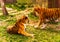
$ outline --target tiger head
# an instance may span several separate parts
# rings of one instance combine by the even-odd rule
[[[20,21],[24,23],[28,23],[29,21],[28,17],[24,15],[23,15],[20,20]]]
[[[40,10],[40,8],[38,7],[34,7],[34,8],[33,12],[35,16],[39,16]]]
[[[43,10],[44,12],[45,8],[38,7],[34,7],[34,12],[33,10],[34,14],[34,15],[39,16],[39,14],[43,14],[42,13]]]

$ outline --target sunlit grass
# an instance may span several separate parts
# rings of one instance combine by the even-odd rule
[[[21,35],[15,34],[11,34],[7,33],[6,29],[7,29],[8,26],[13,24],[13,26],[15,22],[16,24],[16,16],[15,18],[16,13],[15,15],[11,15],[7,16],[0,15],[0,22],[5,22],[6,24],[7,25],[0,26],[0,42],[60,42],[60,32],[54,31],[53,29],[49,29],[43,30],[34,28],[33,26],[27,26],[26,30],[27,32],[35,34],[34,38],[28,37]],[[30,14],[29,17],[31,20],[38,20],[38,17],[36,17]],[[5,19],[6,21],[4,21]],[[7,20],[7,19],[8,19],[9,20]],[[2,24],[1,23],[1,25],[2,25]]]

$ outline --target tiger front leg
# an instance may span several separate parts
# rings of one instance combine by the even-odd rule
[[[38,23],[33,27],[38,28],[40,24],[40,19],[38,22]]]
[[[42,19],[40,22],[39,27],[40,25],[40,29],[45,29],[45,28],[47,25],[45,19]]]
[[[37,24],[35,24],[37,25],[33,27],[38,28],[39,28],[42,23],[43,23],[43,18],[44,18],[40,13],[39,18],[39,20]]]
[[[40,29],[38,28],[42,29],[45,29],[46,25],[45,23],[44,25],[45,20],[44,19],[40,19],[38,23],[35,27],[36,28]]]
[[[19,29],[18,32],[18,34],[23,34],[21,35],[27,36],[34,37],[34,34],[27,33],[25,30]]]
[[[43,22],[43,19],[41,18],[39,18],[39,20],[37,24],[35,24],[37,25],[33,27],[38,28],[42,25]]]

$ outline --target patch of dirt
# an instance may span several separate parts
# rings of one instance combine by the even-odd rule
[[[50,24],[49,24],[46,26],[54,30],[59,31],[60,31],[60,25]]]

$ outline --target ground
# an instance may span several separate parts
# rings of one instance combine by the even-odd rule
[[[13,26],[17,20],[17,18],[16,18],[17,16],[20,17],[22,14],[20,12],[22,12],[22,11],[16,11],[16,10],[8,10],[9,13],[9,16],[3,16],[1,11],[0,11],[0,42],[60,42],[60,32],[58,32],[51,29],[46,29],[46,30],[36,29],[33,26],[27,26],[26,30],[27,32],[35,34],[35,36],[32,38],[32,37],[27,37],[22,35],[18,35],[18,34],[9,34],[9,33],[8,34],[6,30],[8,26],[12,25]],[[32,16],[33,17],[33,16]],[[33,19],[33,18],[32,19]]]

